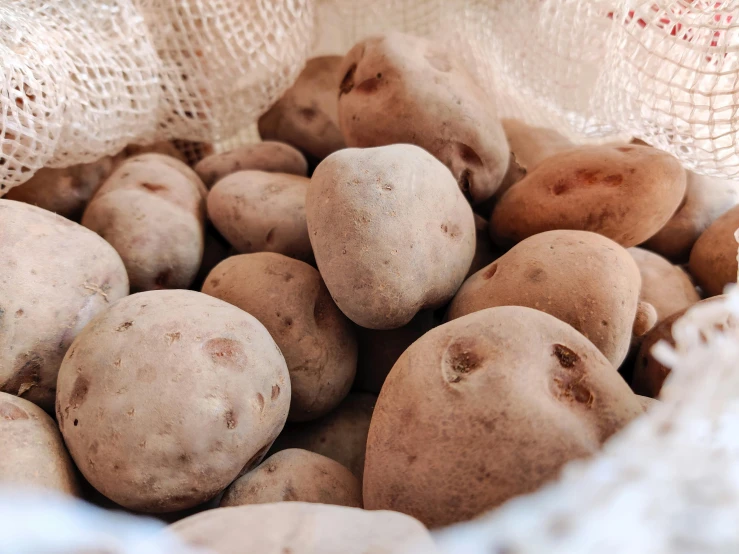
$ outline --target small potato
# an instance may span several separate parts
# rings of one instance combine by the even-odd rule
[[[596,453],[605,440],[643,412],[641,405],[624,381],[593,344],[567,324],[543,312],[518,306],[503,306],[484,310],[439,326],[423,336],[401,356],[385,382],[374,412],[368,437],[363,488],[364,505],[367,510],[394,510],[414,516],[430,528],[468,520],[518,495],[529,493],[556,477],[566,462]]]
[[[266,141],[261,143],[245,145],[227,152],[207,156],[195,166],[195,170],[207,187],[210,188],[221,179],[238,171],[249,170],[284,173],[302,176],[306,176],[308,168],[307,162],[302,154],[290,145],[279,142]]]
[[[362,508],[361,485],[356,477],[346,468],[337,462],[319,454],[299,449],[288,449],[277,453],[268,458],[259,466],[238,479],[227,488],[220,503],[221,507],[261,504],[286,501],[309,502]]]
[[[647,329],[634,329],[645,325],[638,317],[643,313],[650,313],[645,303],[639,303],[641,280],[638,266],[626,250],[604,236],[584,231],[559,230],[546,232],[527,238],[486,268],[469,278],[462,286],[449,307],[448,319],[455,319],[490,307],[510,305],[530,307],[541,310],[571,325],[591,341],[616,368],[627,355],[633,332],[645,333],[655,322],[646,322]]]
[[[114,168],[114,161],[112,157],[107,156],[93,163],[77,165],[64,168],[44,168],[40,170],[27,182],[10,190],[4,197],[9,200],[14,200],[31,204],[58,214],[74,221],[78,221],[82,214],[86,205],[106,178],[111,174]]]
[[[307,188],[310,182],[308,178],[289,174],[258,171],[238,171],[220,180],[211,190],[207,199],[208,216],[218,230],[233,246],[239,253],[264,252],[275,252],[305,261],[312,260],[312,251],[306,221],[305,208]]]
[[[364,469],[366,441],[372,413],[376,399],[374,395],[352,393],[333,411],[319,420],[305,423],[288,424],[275,442],[271,452],[276,452],[289,448],[299,448],[320,454],[338,462],[351,471],[361,482]]]
[[[59,372],[56,413],[59,425],[73,459],[87,480],[106,497],[133,511],[168,512],[191,508],[214,497],[241,474],[259,463],[282,428],[289,408],[290,382],[285,361],[266,329],[254,317],[227,303],[195,291],[148,291],[122,299],[87,325],[70,348]]]
[[[580,147],[547,158],[505,193],[493,210],[490,228],[494,241],[502,245],[510,245],[543,231],[562,229],[592,231],[610,238],[625,247],[635,246],[655,235],[669,220],[678,208],[685,194],[686,172],[675,157],[650,147],[633,145]]]
[[[279,503],[221,508],[200,513],[175,523],[169,529],[193,546],[206,549],[211,554],[373,554],[439,554],[437,549],[427,530],[415,519],[395,512],[383,511],[370,512],[356,508],[297,502],[279,502]]]
[[[321,160],[332,153],[345,147],[345,143],[338,126],[338,105],[337,94],[340,80],[339,69],[343,58],[339,56],[324,56],[309,59],[293,86],[259,119],[258,125],[261,138],[265,140],[274,140],[288,143],[314,159]]]
[[[345,56],[340,71],[343,76],[339,89],[339,124],[348,147],[371,147],[402,143],[414,144],[428,151],[450,169],[461,190],[476,204],[490,198],[499,187],[508,168],[510,154],[503,129],[488,97],[450,52],[439,43],[422,38],[393,32],[382,36],[368,38],[355,45]]]
[[[713,296],[722,294],[726,285],[737,282],[737,254],[739,247],[734,233],[739,229],[739,206],[735,206],[720,217],[703,232],[696,242],[691,251],[689,262],[689,270],[696,282],[707,296]]]
[[[463,281],[474,256],[476,235],[473,213],[447,169],[427,152],[413,145],[398,144],[379,148],[340,150],[324,160],[314,172],[308,191],[306,210],[309,235],[319,270],[338,307],[356,324],[373,329],[391,329],[406,325],[421,309],[435,309],[449,301]]]
[[[54,420],[36,405],[21,398],[0,391],[0,443],[2,450],[0,457],[0,485],[38,487],[76,496],[79,492],[75,469],[65,448],[64,443]]]
[[[74,339],[91,319],[129,292],[128,280],[123,262],[113,248],[96,234],[81,226],[51,212],[24,203],[2,199],[0,203],[0,258],[2,265],[0,272],[0,391],[22,397],[49,411],[53,411],[59,367],[66,352]]]
[[[653,251],[676,263],[687,262],[692,247],[703,232],[718,218],[739,203],[739,181],[726,180],[696,174],[688,170],[686,195],[683,204],[663,228],[642,246]]]
[[[683,310],[700,301],[700,297],[688,274],[680,267],[672,264],[661,256],[640,248],[634,247],[627,249],[639,268],[642,283],[640,296],[641,300],[650,304],[655,308],[657,315],[657,323],[676,312]]]
[[[204,246],[205,188],[196,175],[182,162],[160,154],[144,154],[129,159],[122,163],[103,185],[88,206],[82,219],[82,224],[99,234],[113,246],[123,259],[133,292],[166,288],[187,288],[196,276],[202,260]]]
[[[230,257],[214,268],[205,281],[203,292],[237,306],[259,320],[271,334],[285,358],[290,375],[292,393],[289,416],[289,421],[305,421],[318,418],[336,407],[349,392],[356,373],[357,357],[357,344],[354,330],[349,321],[334,304],[317,270],[306,263],[277,254],[264,252]]]

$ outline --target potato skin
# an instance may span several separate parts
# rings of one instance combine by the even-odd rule
[[[734,233],[739,227],[739,206],[735,206],[720,217],[703,232],[692,248],[689,261],[689,270],[696,282],[707,296],[713,296],[722,294],[726,285],[737,281],[737,253],[739,245],[734,237]]]
[[[82,218],[82,224],[105,238],[119,253],[126,267],[133,292],[165,288],[187,288],[195,278],[201,263],[204,249],[205,189],[197,176],[181,161],[158,154],[143,154],[124,161],[103,185],[88,206]]]
[[[4,267],[0,274],[0,391],[23,397],[48,411],[53,411],[58,371],[65,353],[75,337],[95,315],[129,292],[128,278],[122,261],[113,248],[93,232],[60,216],[28,204],[2,199],[0,205],[0,258]]]
[[[76,339],[65,358],[58,376],[57,418],[69,451],[84,476],[96,489],[116,503],[135,511],[162,512],[181,510],[203,503],[221,491],[241,473],[258,464],[284,425],[289,406],[290,383],[284,359],[266,329],[254,317],[222,301],[195,291],[148,291],[124,298],[93,320]]]
[[[335,408],[349,392],[356,373],[357,357],[356,335],[349,321],[334,304],[317,270],[306,263],[277,254],[264,252],[230,257],[216,266],[205,281],[203,292],[232,304],[252,315],[266,327],[282,352],[290,374],[292,392],[289,417],[289,421],[305,421],[318,418]]]
[[[528,237],[548,230],[567,229],[590,231],[604,235],[625,247],[635,246],[655,235],[669,220],[678,208],[685,194],[686,172],[674,157],[650,147],[636,145],[579,147],[546,159],[505,193],[493,210],[490,229],[494,241],[504,246],[516,243]]]
[[[739,181],[726,180],[696,174],[688,170],[686,195],[684,202],[664,227],[655,235],[642,245],[643,247],[653,251],[676,263],[688,261],[691,249],[701,234],[718,218],[739,203]]]
[[[407,324],[419,310],[439,307],[450,299],[461,284],[471,264],[475,250],[475,224],[472,212],[447,169],[427,152],[413,145],[399,144],[385,147],[341,150],[326,158],[314,172],[308,191],[306,206],[308,230],[318,268],[337,306],[356,324],[373,329],[393,329]]]
[[[298,150],[287,144],[273,141],[265,141],[261,143],[245,145],[226,152],[211,155],[204,158],[196,164],[195,171],[209,189],[221,179],[237,171],[250,170],[285,173],[302,176],[306,176],[308,168],[306,159]]]
[[[362,40],[345,55],[340,71],[343,76],[339,89],[339,125],[348,147],[370,147],[401,143],[415,144],[425,149],[449,168],[464,193],[476,204],[484,201],[496,192],[508,168],[510,154],[503,129],[486,95],[462,66],[441,45],[422,38],[395,32]]]
[[[365,509],[391,509],[414,516],[431,529],[475,517],[517,495],[528,493],[557,476],[565,462],[595,453],[605,440],[643,412],[638,400],[612,366],[592,344],[570,326],[543,312],[518,306],[503,306],[477,312],[435,328],[411,346],[399,359],[385,382],[374,411],[367,443],[363,491]]]
[[[309,59],[294,84],[257,122],[261,139],[281,141],[290,144],[314,159],[321,160],[332,153],[345,147],[345,143],[338,126],[338,90],[340,78],[339,69],[343,58],[339,56],[322,56]]]
[[[546,232],[527,238],[486,268],[476,273],[463,284],[449,307],[448,318],[452,320],[486,308],[508,305],[525,306],[543,311],[571,325],[591,341],[617,368],[627,355],[638,308],[641,280],[638,267],[628,251],[604,236],[584,231],[559,230]]]
[[[272,455],[256,468],[239,478],[226,489],[220,505],[222,507],[290,501],[306,502],[362,508],[361,485],[356,477],[346,468],[337,462],[319,454],[299,449],[287,449]]]
[[[169,528],[191,545],[205,548],[214,554],[244,554],[246,544],[248,552],[267,554],[433,554],[439,553],[427,530],[415,519],[399,513],[384,511],[370,512],[356,508],[298,502],[281,502],[279,503],[221,508],[204,512],[177,522]]]
[[[3,454],[0,458],[0,485],[41,487],[76,497],[80,492],[74,467],[65,448],[64,443],[54,420],[40,408],[27,400],[6,393],[0,392],[0,442]]]
[[[306,221],[305,206],[307,189],[310,182],[309,178],[288,174],[257,171],[240,171],[222,178],[211,190],[207,199],[208,216],[218,230],[239,253],[264,252],[275,252],[309,262],[313,256]]]

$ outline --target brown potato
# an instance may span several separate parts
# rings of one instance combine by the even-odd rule
[[[334,304],[317,270],[306,263],[277,254],[264,252],[230,257],[215,267],[204,283],[203,292],[235,305],[258,319],[267,329],[279,347],[286,361],[290,376],[292,393],[289,416],[289,421],[305,421],[318,418],[335,408],[348,393],[355,377],[357,361],[357,345],[355,332],[350,322]]]
[[[0,391],[23,397],[48,411],[53,411],[58,371],[64,356],[75,337],[95,315],[129,292],[128,278],[122,261],[113,248],[98,236],[82,226],[42,209],[24,203],[2,199],[0,204],[0,256],[2,267],[0,274]]]
[[[93,163],[76,165],[64,168],[44,168],[40,170],[27,182],[10,190],[6,195],[6,199],[28,203],[53,212],[72,220],[78,221],[82,214],[86,205],[106,178],[111,174],[114,168],[113,157],[106,156]]]
[[[428,151],[450,169],[460,188],[476,204],[491,197],[499,187],[508,168],[510,154],[503,129],[488,97],[451,53],[440,44],[423,38],[394,32],[385,35],[366,39],[354,46],[345,56],[340,71],[343,78],[339,88],[339,125],[348,146],[369,147],[401,143],[415,144]]]
[[[493,210],[490,229],[494,240],[500,245],[509,245],[541,232],[558,229],[572,229],[596,232],[608,237],[626,247],[635,246],[655,235],[668,221],[678,208],[685,194],[686,174],[679,161],[670,155],[650,147],[634,145],[581,147],[547,158],[505,193]]]
[[[369,426],[376,399],[374,395],[353,393],[348,395],[336,409],[322,418],[312,422],[288,424],[275,442],[271,452],[277,452],[289,448],[299,448],[320,454],[336,461],[348,468],[361,482],[364,469],[366,443]]]
[[[342,56],[323,56],[309,59],[294,84],[257,122],[261,139],[281,141],[290,144],[314,159],[321,160],[332,153],[345,147],[345,143],[338,126],[338,90],[340,78],[339,70],[342,60]]]
[[[284,173],[302,176],[307,176],[307,162],[302,154],[290,145],[279,142],[265,141],[265,142],[245,145],[226,152],[211,155],[206,157],[195,166],[195,171],[209,189],[221,179],[238,171],[249,170]]]
[[[221,508],[200,513],[175,523],[169,528],[193,546],[201,547],[213,554],[243,554],[247,552],[257,554],[439,554],[427,530],[415,519],[395,512],[381,511],[370,512],[356,508],[296,502],[279,503]]]
[[[182,162],[160,154],[144,154],[125,160],[106,181],[89,204],[82,218],[82,224],[101,235],[116,249],[125,264],[133,291],[151,290],[165,288],[187,288],[196,276],[202,260],[204,245],[205,188],[194,173]]]
[[[225,302],[195,291],[148,291],[122,299],[87,325],[70,348],[59,372],[56,416],[73,460],[89,482],[104,495],[124,507],[138,511],[165,512],[191,508],[214,497],[243,472],[257,465],[281,430],[289,408],[290,382],[285,361],[266,329],[252,316]]]
[[[686,195],[683,204],[663,228],[655,235],[642,245],[643,247],[653,251],[679,264],[688,260],[691,249],[701,234],[718,218],[739,203],[739,181],[726,180],[696,174],[688,170]]]
[[[75,496],[79,494],[79,490],[75,471],[55,422],[41,409],[33,403],[9,394],[0,392],[0,443],[2,447],[0,458],[0,485],[40,487]]]
[[[659,255],[637,247],[628,248],[639,269],[641,276],[641,300],[650,304],[655,308],[657,315],[657,323],[676,312],[683,310],[700,301],[700,297],[688,274],[680,267],[672,264],[664,258]]]
[[[541,233],[524,240],[489,266],[469,278],[460,289],[449,307],[448,319],[455,319],[490,307],[510,305],[530,307],[541,310],[571,325],[591,341],[616,368],[626,357],[633,332],[646,333],[642,320],[636,325],[638,314],[646,312],[647,306],[639,301],[641,280],[638,267],[628,251],[604,236],[583,231],[560,230]]]
[[[289,449],[276,453],[268,458],[259,466],[238,479],[227,488],[221,501],[221,507],[291,501],[318,503],[362,508],[361,485],[358,480],[349,470],[339,463],[324,456],[303,449]]]
[[[310,239],[319,270],[338,307],[355,323],[373,329],[390,329],[405,326],[420,310],[440,307],[452,297],[464,279],[473,259],[475,250],[475,224],[472,211],[446,168],[428,153],[414,145],[399,144],[377,148],[340,150],[324,160],[314,172],[307,194],[306,213]]]
[[[396,363],[384,385],[373,414],[367,445],[363,490],[365,509],[390,509],[411,515],[432,528],[470,519],[516,496],[528,493],[555,478],[566,462],[593,454],[614,433],[642,413],[642,406],[623,380],[594,345],[568,325],[544,312],[517,306],[505,306],[480,311],[435,328],[411,346]]]
[[[305,207],[307,189],[310,182],[308,178],[289,174],[258,171],[238,171],[220,180],[211,190],[207,199],[208,216],[218,230],[233,246],[239,253],[264,252],[275,252],[306,261],[312,260],[312,251],[306,222]]]
[[[720,217],[703,232],[692,248],[689,261],[689,270],[696,282],[707,296],[713,296],[722,294],[726,285],[737,282],[737,254],[739,247],[734,233],[739,229],[739,206],[735,206]]]

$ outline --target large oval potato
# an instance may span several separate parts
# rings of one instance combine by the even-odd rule
[[[721,179],[700,175],[687,171],[687,186],[685,200],[678,210],[662,229],[642,246],[657,253],[675,262],[680,263],[688,260],[691,249],[701,234],[718,218],[739,203],[739,181]]]
[[[227,488],[220,503],[222,507],[289,501],[308,502],[362,508],[361,485],[358,480],[349,470],[339,463],[327,457],[303,449],[287,449],[272,455],[257,467],[238,479]]]
[[[636,145],[579,147],[547,158],[505,193],[493,210],[490,229],[494,240],[503,245],[513,244],[535,234],[550,230],[567,229],[590,231],[604,235],[626,247],[635,246],[655,235],[669,220],[678,208],[685,194],[686,172],[675,157],[650,147]]]
[[[366,511],[356,508],[296,502],[278,503],[222,508],[207,511],[181,520],[169,528],[191,545],[204,548],[214,554],[243,554],[247,552],[257,554],[434,554],[438,552],[427,530],[417,520],[402,514],[386,511]]]
[[[713,296],[722,294],[727,284],[737,282],[737,254],[739,246],[735,237],[735,233],[739,228],[739,206],[735,206],[720,217],[704,231],[695,243],[690,253],[689,270],[696,282],[707,296]]]
[[[214,268],[205,281],[203,292],[241,308],[259,320],[268,330],[283,354],[289,370],[292,390],[289,417],[290,421],[304,421],[318,418],[335,408],[348,393],[355,377],[357,361],[357,343],[353,326],[334,304],[317,270],[306,263],[277,254],[263,252],[230,257]]]
[[[81,226],[53,213],[24,203],[2,199],[0,203],[0,256],[2,267],[0,274],[0,391],[23,397],[49,411],[53,411],[58,371],[67,350],[76,336],[95,315],[129,292],[128,280],[123,262],[113,248],[96,234]]]
[[[355,323],[373,329],[389,329],[404,326],[421,309],[440,307],[450,299],[461,284],[474,258],[476,235],[473,213],[447,169],[427,152],[413,145],[398,144],[379,148],[340,150],[324,160],[314,172],[308,191],[306,211],[309,234],[318,268],[337,306]]]
[[[310,182],[308,178],[289,174],[258,171],[239,171],[221,179],[211,190],[207,199],[208,216],[218,230],[239,253],[264,252],[275,252],[306,261],[313,259],[306,221],[305,208],[307,188]]]
[[[150,154],[136,156],[124,161],[106,181],[89,204],[82,218],[82,224],[99,234],[115,248],[122,258],[129,276],[132,290],[139,291],[166,288],[187,288],[195,278],[201,263],[204,249],[205,187],[191,169],[178,160],[159,154]]]
[[[594,345],[567,324],[543,312],[515,305],[482,310],[433,329],[410,347],[397,362],[384,385],[373,414],[367,445],[363,493],[365,509],[389,509],[412,515],[432,528],[470,519],[516,496],[531,492],[555,477],[568,461],[593,454],[613,434],[643,412],[641,405],[624,381]]]
[[[338,90],[340,78],[339,70],[342,60],[342,56],[323,56],[309,59],[294,84],[257,122],[261,139],[281,141],[290,144],[316,160],[321,160],[332,153],[345,147],[345,143],[338,126]]]
[[[148,291],[122,299],[87,325],[68,351],[59,373],[56,417],[73,459],[87,480],[101,493],[122,506],[136,511],[165,512],[189,508],[211,499],[242,473],[258,464],[284,425],[289,407],[290,382],[285,361],[266,329],[254,317],[221,300],[194,291]]]
[[[70,495],[77,495],[79,491],[75,470],[55,422],[50,416],[33,403],[9,394],[0,392],[0,443],[2,450],[0,457],[0,485],[19,487],[24,486],[44,488]]]
[[[308,169],[307,162],[302,154],[290,145],[273,141],[266,141],[259,143],[245,145],[226,152],[209,155],[196,164],[195,171],[209,189],[221,179],[232,173],[247,170],[287,173],[306,177]]]
[[[353,47],[345,56],[340,71],[343,76],[339,89],[339,125],[348,146],[371,147],[402,143],[415,144],[427,150],[450,169],[460,188],[476,204],[491,197],[499,187],[508,168],[510,154],[503,129],[488,97],[451,53],[440,44],[426,39],[394,32],[383,36],[367,38]]]
[[[522,306],[541,310],[571,325],[591,341],[615,367],[619,366],[627,354],[638,315],[650,309],[639,302],[641,279],[638,266],[627,250],[602,235],[583,231],[558,230],[538,234],[524,240],[494,262],[468,279],[459,290],[448,310],[448,319],[455,319],[486,308],[509,305]],[[638,329],[640,335],[649,329]]]

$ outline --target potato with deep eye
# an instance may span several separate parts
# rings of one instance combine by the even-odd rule
[[[569,325],[541,311],[517,306],[503,306],[480,311],[442,325],[425,334],[402,355],[389,375],[378,398],[368,436],[363,488],[364,505],[367,510],[394,510],[416,517],[431,529],[473,518],[518,495],[526,494],[555,478],[567,461],[588,456],[598,451],[605,440],[643,412],[640,402],[598,349]]]
[[[462,191],[476,204],[490,198],[500,186],[508,167],[510,154],[502,126],[486,94],[455,58],[440,45],[426,39],[398,33],[390,33],[362,40],[345,55],[340,71],[343,80],[339,86],[339,125],[348,146],[365,148],[402,143],[414,144],[428,151],[449,168]]]

